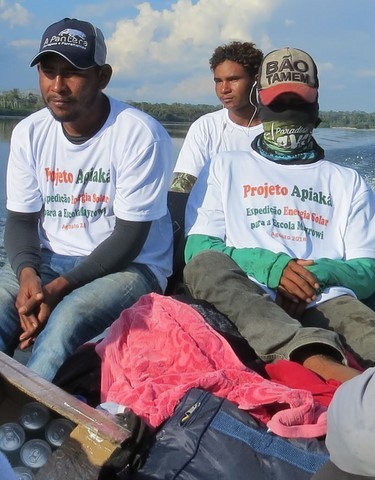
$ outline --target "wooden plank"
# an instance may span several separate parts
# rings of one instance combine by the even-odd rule
[[[95,409],[74,397],[55,385],[45,380],[17,361],[1,352],[0,353],[0,382],[2,377],[11,385],[21,392],[40,402],[58,414],[70,420],[77,425],[82,425],[99,438],[105,439],[111,443],[120,444],[130,436],[130,432],[122,426],[118,425],[108,416],[104,413]]]

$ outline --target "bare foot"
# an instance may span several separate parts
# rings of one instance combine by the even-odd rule
[[[319,354],[315,355],[311,355],[303,360],[302,365],[306,368],[312,371],[320,376],[325,380],[333,379],[342,382],[344,382],[360,374],[361,372],[353,368],[344,365],[340,363],[335,359],[329,356]]]

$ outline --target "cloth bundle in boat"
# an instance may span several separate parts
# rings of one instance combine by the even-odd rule
[[[231,402],[199,389],[191,389],[183,398],[172,417],[166,421],[159,430],[143,465],[131,478],[135,480],[214,480],[221,479],[252,480],[307,480],[328,461],[328,454],[323,440],[316,439],[285,439],[270,432],[246,412],[240,410]]]
[[[305,438],[320,437],[326,433],[326,408],[314,400],[312,393],[306,390],[290,388],[266,379],[241,363],[228,342],[205,322],[204,318],[193,308],[170,297],[151,293],[141,297],[133,306],[123,311],[119,318],[113,323],[107,335],[95,348],[102,361],[101,372],[101,402],[111,401],[130,408],[149,425],[156,428],[172,415],[178,403],[191,388],[200,388],[227,399],[254,416],[276,434],[288,438]]]

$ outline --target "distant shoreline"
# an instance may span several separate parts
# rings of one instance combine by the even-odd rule
[[[325,128],[339,129],[346,130],[356,130],[371,131],[375,131],[375,126],[372,128],[367,128],[359,126],[349,126],[331,125],[327,125],[322,122],[316,129]],[[190,126],[193,121],[169,121],[159,120],[162,125],[166,127],[181,127],[182,129],[186,129]],[[0,112],[0,120],[21,120],[27,117],[27,115],[2,115]]]
[[[209,113],[222,109],[222,104],[213,105],[203,104],[171,103],[173,104],[161,103],[153,103],[142,101],[125,100],[125,102],[147,113],[162,123],[174,128],[178,126],[183,127],[192,123],[203,115]],[[0,92],[0,118],[17,120],[25,117],[45,107],[44,102],[40,93],[27,91],[21,91],[15,87],[14,89]],[[318,113],[321,120],[319,127],[330,128],[337,128],[370,130],[375,129],[375,112],[371,113],[360,111],[321,111]]]
[[[4,115],[0,114],[0,118],[3,119],[22,119],[26,117],[25,115]]]
[[[135,102],[128,100],[127,103],[149,114],[163,124],[174,128],[179,127],[183,128],[188,126],[202,116],[208,113],[214,112],[222,108],[222,105],[189,104],[175,103],[171,104],[161,103]],[[321,122],[317,128],[334,128],[368,130],[375,130],[375,113],[370,113],[358,111],[320,111],[319,115]],[[24,96],[19,92],[17,97],[12,99],[12,92],[7,92],[0,95],[0,118],[7,120],[19,120],[39,110],[44,107],[41,97],[34,94],[31,99],[33,103],[30,103],[30,97]]]
[[[373,128],[367,128],[353,127],[337,126],[333,126],[331,127],[322,127],[325,128],[339,129],[348,130],[356,130],[371,131],[375,131],[375,127]],[[317,127],[318,128],[321,126]]]

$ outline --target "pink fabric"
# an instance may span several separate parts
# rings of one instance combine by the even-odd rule
[[[171,416],[178,402],[189,389],[194,387],[203,389],[233,402],[241,409],[246,410],[280,436],[309,438],[324,435],[326,431],[326,408],[314,401],[311,391],[293,389],[270,381],[244,366],[237,358],[227,341],[210,327],[199,313],[187,304],[156,294],[149,294],[144,296],[132,307],[123,311],[119,319],[115,321],[105,339],[95,348],[102,361],[102,401],[113,401],[130,408],[154,428]]]

